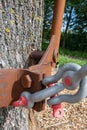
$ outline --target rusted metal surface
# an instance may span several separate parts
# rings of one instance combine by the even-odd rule
[[[38,63],[44,54],[44,51],[41,51],[37,50],[39,51],[34,51],[30,54],[30,58],[33,60],[34,60],[35,63]]]
[[[32,80],[30,76],[29,75],[29,74],[25,75],[21,78],[21,84],[22,84],[24,88],[30,88],[31,86]]]
[[[61,31],[62,23],[62,19],[63,17],[65,4],[66,0],[62,0],[62,3],[61,0],[55,0],[54,9],[54,10],[53,18],[52,25],[51,40],[49,45],[47,49],[40,62],[40,64],[42,64],[52,61],[54,64],[53,59],[53,55],[55,48],[58,52],[60,41]],[[57,54],[56,57],[57,58],[58,58]]]
[[[24,91],[28,91],[32,93],[40,90],[43,89],[43,85],[42,87],[41,82],[43,78],[43,74],[45,73],[46,75],[46,72],[48,77],[48,73],[50,76],[51,69],[50,65],[43,66],[43,65],[41,66],[37,65],[37,70],[33,65],[30,69],[32,70],[30,72],[29,69],[4,69],[0,70],[0,107],[4,107],[10,105],[13,101],[18,99],[19,98],[21,93]],[[31,86],[30,88],[26,88],[26,83],[24,88],[24,85],[22,85],[21,80],[24,76],[28,75],[32,78],[30,79],[32,79]],[[34,109],[38,111],[40,111],[43,107],[44,109],[44,104],[42,103],[37,103],[37,105],[35,105]],[[41,71],[38,70],[41,68]],[[38,106],[40,105],[40,107],[36,107]]]
[[[54,14],[52,28],[52,34],[51,38],[50,43],[44,55],[42,53],[36,56],[36,58],[34,54],[34,58],[38,59],[41,61],[36,65],[34,65],[26,69],[1,69],[0,72],[0,107],[4,107],[10,105],[13,101],[18,99],[23,91],[28,91],[32,93],[33,93],[42,89],[44,89],[45,86],[42,85],[41,82],[43,79],[43,78],[48,76],[51,75],[51,70],[52,66],[56,65],[58,56],[58,52],[57,51],[59,47],[60,38],[62,22],[63,15],[65,3],[65,0],[55,0]],[[34,109],[38,111],[42,111],[40,110],[44,109],[44,101],[37,103],[34,105]]]

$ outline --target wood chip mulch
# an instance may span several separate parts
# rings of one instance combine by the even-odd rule
[[[47,104],[46,107],[45,111],[39,113],[38,115],[38,119],[40,123],[41,129],[42,130],[87,130],[87,98],[78,103],[74,104],[63,103],[63,106],[65,113],[64,117],[60,119],[54,118],[52,114],[52,110]]]

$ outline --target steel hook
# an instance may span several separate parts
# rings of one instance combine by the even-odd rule
[[[56,74],[52,76],[46,77],[48,78],[43,79],[42,83],[45,85],[50,84],[48,83],[58,82],[58,80],[60,80],[66,71],[76,71],[80,69],[81,68],[80,65],[73,63],[68,63],[66,64],[58,70]]]
[[[58,104],[62,102],[75,103],[79,101],[87,96],[87,75],[86,77],[87,73],[87,65],[86,65],[81,68],[82,67],[77,64],[73,63],[69,63],[65,65],[54,75],[46,78],[41,82],[45,85],[48,85],[50,83],[56,82],[61,79],[62,79],[62,82],[60,83],[56,83],[53,87],[47,88],[43,90],[36,92],[32,94],[28,92],[24,91],[21,95],[23,98],[24,96],[23,100],[24,104],[29,108],[33,107],[35,102],[39,102],[43,100],[48,97],[50,97],[56,94],[57,93],[58,93],[66,88],[66,89],[73,90],[77,88],[79,84],[79,89],[77,93],[73,95],[65,94],[59,95],[56,97],[54,97],[48,100],[48,104],[51,105],[53,105]],[[16,104],[20,102],[19,101],[17,102],[16,103]],[[15,103],[14,101],[14,105],[15,107]]]
[[[76,89],[78,86],[79,84],[79,90],[74,95],[64,94],[56,97],[49,100],[48,99],[48,104],[51,105],[57,104],[63,102],[74,103],[79,102],[79,101],[87,96],[87,90],[86,92],[87,88],[87,75],[86,77],[87,73],[87,65],[84,66],[80,69],[74,72],[70,71],[65,72],[63,78],[63,83],[65,87],[66,88],[70,90]],[[69,85],[68,83],[69,80]]]

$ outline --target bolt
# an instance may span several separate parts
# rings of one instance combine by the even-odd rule
[[[62,107],[61,103],[53,105],[52,104],[53,113],[53,117],[58,118],[60,118],[64,116],[64,111]],[[46,86],[51,87],[52,87],[56,84],[54,83],[50,83]],[[56,94],[51,97],[52,98],[58,96],[58,94]]]
[[[25,97],[21,96],[17,101],[13,102],[13,106],[16,107],[23,106],[21,107],[26,106],[27,106],[28,102],[26,98]]]
[[[62,103],[58,104],[52,106],[53,110],[53,116],[56,118],[62,118],[65,114],[61,104]]]
[[[28,74],[26,75],[24,75],[21,79],[21,84],[22,84],[24,88],[30,88],[31,86],[32,80]]]

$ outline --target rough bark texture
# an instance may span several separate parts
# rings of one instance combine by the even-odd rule
[[[43,13],[42,8],[43,10],[43,4],[42,0],[1,0],[0,5],[0,46],[1,46],[0,50],[1,54],[0,52],[1,61],[3,61],[5,66],[9,68],[12,67],[18,68],[20,67],[24,67],[27,60],[28,60],[29,54],[31,51],[31,49],[41,49],[42,31],[42,23],[43,19],[42,17]]]
[[[23,68],[28,66],[29,62],[29,54],[34,50],[40,50],[41,48],[42,37],[43,17],[43,0],[0,0],[0,67],[3,68]],[[0,109],[0,130],[39,130],[39,127],[37,122],[37,118],[35,115],[36,113],[32,110],[30,110],[29,116],[28,114],[28,110],[24,108],[20,108],[7,107],[9,108],[4,108]]]

